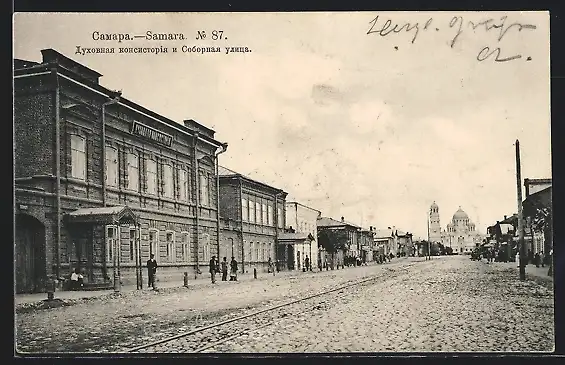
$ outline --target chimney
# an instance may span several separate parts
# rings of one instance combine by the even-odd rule
[[[341,220],[342,224],[344,222],[344,218],[342,215]]]
[[[392,228],[390,226],[386,228],[390,230]]]
[[[504,215],[504,220],[508,219],[507,218],[507,215]]]

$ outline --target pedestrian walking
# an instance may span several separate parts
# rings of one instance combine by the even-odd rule
[[[542,250],[539,256],[541,257],[539,259],[542,267],[544,267],[545,263],[545,256],[543,252]]]
[[[225,257],[223,257],[223,261],[221,263],[222,281],[227,281],[228,267],[227,258]]]
[[[540,266],[540,253],[538,252],[536,252],[534,256],[534,261],[536,268],[539,268]]]
[[[218,263],[217,265],[216,257],[214,256],[211,257],[209,264],[209,270],[211,277],[211,282],[214,284],[216,280],[215,277],[215,276],[217,269]]]
[[[520,256],[519,252],[517,252],[515,258],[515,262],[516,262],[518,267],[520,267]]]
[[[307,254],[305,258],[304,271],[309,271],[310,269],[310,260],[308,256]]]
[[[230,281],[237,281],[237,276],[238,264],[235,258],[232,256],[230,264]]]

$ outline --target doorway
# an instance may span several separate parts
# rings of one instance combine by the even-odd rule
[[[45,250],[45,227],[40,221],[33,217],[25,214],[18,214],[16,217],[15,247],[16,263],[16,293],[30,293],[42,291],[46,277]]]

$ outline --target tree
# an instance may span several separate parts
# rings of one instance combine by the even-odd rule
[[[329,229],[322,229],[318,234],[318,242],[320,246],[324,248],[327,252],[331,253],[332,257],[331,268],[334,269],[334,263],[335,253],[341,250],[346,250],[347,247],[348,237],[347,233],[343,230]]]

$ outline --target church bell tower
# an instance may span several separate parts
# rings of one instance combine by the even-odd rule
[[[434,201],[430,207],[429,214],[429,238],[431,242],[436,242],[441,243],[441,230],[439,213],[439,209],[438,205]]]

